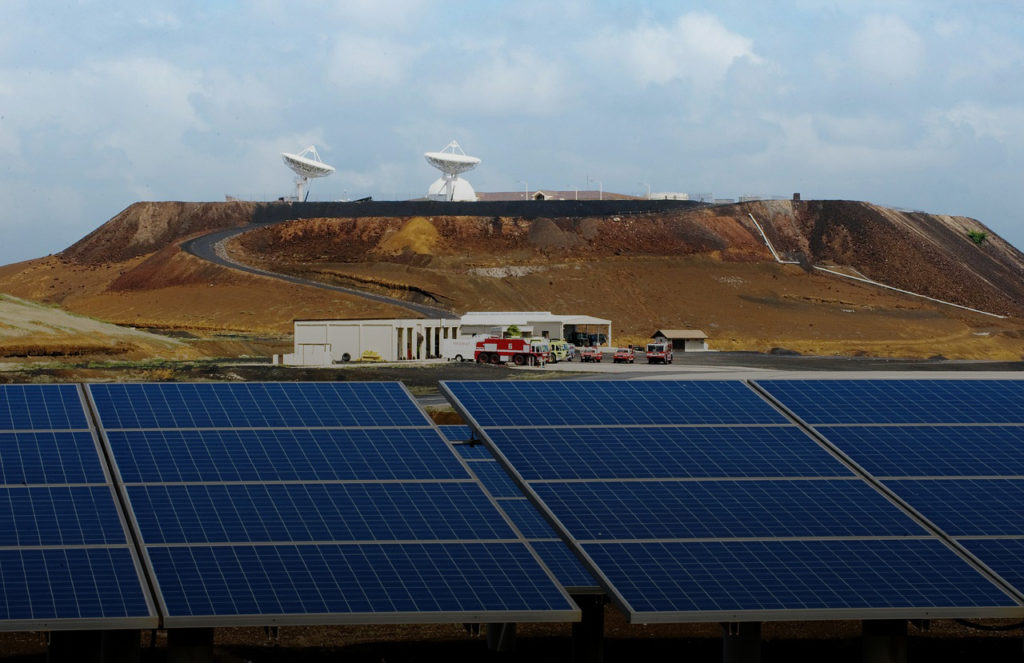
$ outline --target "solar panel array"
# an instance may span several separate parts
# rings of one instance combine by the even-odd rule
[[[115,492],[101,457],[101,449],[90,426],[78,386],[68,385],[0,385],[0,630],[56,630],[86,628],[151,628],[157,625],[157,615],[144,586],[144,578],[117,505]]]
[[[872,380],[764,381],[759,384],[877,480],[1024,594],[1024,493],[1024,380]]]
[[[1021,615],[1021,604],[979,569],[743,383],[716,381],[624,381],[442,382],[442,389],[524,490],[539,504],[633,622],[806,619]]]
[[[475,621],[572,621],[579,611],[505,519],[400,383],[163,383],[159,384],[92,384],[88,388],[154,584],[165,627],[297,623],[409,623]]]

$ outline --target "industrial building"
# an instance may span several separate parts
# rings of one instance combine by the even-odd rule
[[[468,312],[460,319],[294,320],[294,353],[275,356],[275,363],[289,365],[322,366],[359,360],[365,352],[375,353],[383,361],[438,358],[442,356],[442,341],[481,334],[500,336],[514,326],[522,335],[554,339],[561,338],[583,345],[611,345],[611,321],[584,315],[558,315],[547,312]]]

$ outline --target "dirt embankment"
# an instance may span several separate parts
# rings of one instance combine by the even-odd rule
[[[617,343],[641,342],[657,328],[698,328],[709,333],[712,349],[764,350],[781,347],[812,354],[1019,359],[1024,353],[1024,256],[972,219],[899,212],[862,203],[837,201],[765,202],[589,217],[416,216],[396,218],[311,218],[252,228],[226,244],[235,259],[277,271],[463,310],[545,310],[588,314],[611,319]],[[248,225],[254,212],[249,203],[142,203],[132,206],[60,255],[0,268],[0,290],[120,324],[178,330],[200,337],[221,334],[288,334],[294,319],[410,317],[406,310],[346,295],[219,267],[182,252],[179,242],[204,231]],[[830,276],[810,268],[822,264],[963,305],[1020,317],[999,320]],[[779,253],[801,265],[775,264],[751,216],[757,219]],[[988,233],[980,245],[967,235],[973,229]]]

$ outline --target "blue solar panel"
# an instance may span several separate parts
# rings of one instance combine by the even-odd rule
[[[40,432],[0,433],[0,485],[38,484],[105,483],[106,479],[100,463],[97,446],[91,433],[83,432]]]
[[[0,431],[29,430],[83,430],[89,427],[77,385],[71,384],[54,384],[46,385],[24,384],[0,385]]]
[[[809,424],[865,423],[1024,423],[1024,380],[766,380],[758,383]]]
[[[558,538],[558,534],[529,500],[523,497],[498,500],[498,507],[507,514],[522,534],[528,539]]]
[[[157,431],[112,431],[107,433],[123,481],[129,483],[195,481],[247,481],[431,479],[468,478],[466,471],[432,428],[417,429],[315,430],[294,429],[279,430]]]
[[[874,476],[1024,476],[1024,426],[914,426],[824,426],[817,430]]]
[[[1021,562],[1024,557],[1024,539],[1016,538],[999,538],[995,539],[960,539],[959,542],[970,552],[980,559],[989,567],[1016,588],[1024,587],[1024,566]]]
[[[545,565],[551,570],[560,584],[566,588],[594,588],[598,586],[597,582],[586,568],[562,540],[546,540],[544,541],[531,541],[529,545],[533,548],[540,557]]]
[[[534,381],[442,382],[443,386],[470,411],[478,424],[484,428],[541,425],[588,426],[597,422],[614,425],[733,424],[765,424],[788,423],[784,417],[741,382],[714,381]]]
[[[147,545],[174,543],[355,541],[516,539],[514,532],[498,515],[476,483],[448,483],[375,483],[227,484],[130,486],[128,492],[143,538]]]
[[[654,621],[687,619],[677,613],[691,613],[694,620],[708,620],[708,612],[787,611],[795,619],[796,612],[847,609],[921,609],[1017,606],[1015,602],[938,540],[875,539],[871,540],[608,543],[584,544],[584,548],[639,618]]]
[[[89,387],[103,426],[108,429],[172,428],[198,428],[420,426],[428,425],[429,421],[400,384],[391,382],[369,383],[320,382],[316,383],[186,383],[94,384]]]
[[[52,619],[58,627],[60,620],[146,618],[150,613],[128,546],[109,548],[46,548],[0,549],[0,627],[7,630],[3,621],[22,622],[37,622]]]
[[[254,615],[312,615],[333,613],[393,615],[396,622],[410,621],[412,613],[472,613],[476,619],[482,611],[525,611],[548,610],[569,611],[574,609],[554,583],[537,582],[545,574],[523,543],[292,545],[185,547],[154,547],[149,550],[171,616]]]
[[[448,441],[457,442],[466,441],[472,439],[472,429],[466,425],[440,425],[439,428],[442,434]]]
[[[984,479],[885,480],[884,484],[891,489],[901,498],[952,536],[998,535],[1024,535],[1024,479]]]
[[[483,460],[470,463],[470,468],[491,495],[496,498],[511,497],[523,497],[523,493],[500,465],[494,461]]]
[[[537,483],[530,484],[550,510],[563,524],[575,540],[730,538],[877,536],[913,536],[926,534],[925,530],[863,481],[829,480],[722,481],[676,481]]]
[[[487,430],[487,434],[526,480],[549,479],[642,478],[676,477],[853,476],[851,472],[815,441],[795,427],[745,427],[728,428],[696,427],[591,427],[555,429],[529,428]]]
[[[112,489],[108,486],[38,486],[0,488],[0,546],[63,546],[93,544],[126,544],[127,538],[115,505]]]

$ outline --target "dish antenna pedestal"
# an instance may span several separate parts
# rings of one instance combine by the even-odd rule
[[[311,145],[297,154],[282,153],[282,158],[284,162],[297,176],[295,180],[296,190],[295,200],[304,202],[308,196],[308,184],[310,179],[328,176],[335,172],[335,168],[322,162],[314,146]]]
[[[428,191],[427,198],[432,200],[449,201],[473,201],[477,199],[475,192],[469,182],[463,179],[459,178],[459,174],[473,169],[480,163],[480,159],[472,156],[467,156],[457,142],[453,140],[442,150],[435,152],[427,152],[424,156],[430,165],[442,171],[443,175],[431,185]]]

